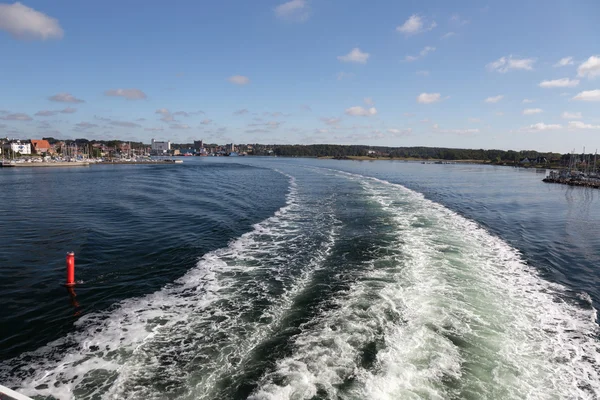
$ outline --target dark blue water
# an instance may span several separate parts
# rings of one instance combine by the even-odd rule
[[[598,262],[600,258],[600,210],[597,190],[541,183],[543,175],[532,170],[472,165],[441,165],[380,161],[372,162],[244,157],[187,159],[182,166],[93,166],[89,168],[35,170],[0,170],[0,259],[2,306],[0,310],[0,382],[41,398],[240,398],[266,399],[457,398],[593,398],[600,394],[600,345],[595,307],[600,301]],[[71,249],[76,252],[78,285],[71,294],[59,284],[64,280],[64,254]]]
[[[1,290],[4,306],[0,310],[0,359],[11,358],[26,350],[32,350],[69,331],[79,315],[107,308],[123,299],[153,292],[184,274],[203,254],[224,246],[232,239],[250,230],[252,225],[268,217],[284,204],[288,181],[282,175],[259,167],[203,163],[181,166],[95,166],[91,168],[0,170],[0,185],[3,189],[0,198],[0,232],[1,239],[0,266],[2,274]],[[76,253],[76,279],[84,282],[76,288],[76,308],[62,285],[65,279],[65,255],[68,250]],[[270,192],[277,195],[265,199]]]

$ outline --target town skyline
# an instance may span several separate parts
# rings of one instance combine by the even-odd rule
[[[219,4],[178,3],[166,12],[157,3],[141,8],[111,1],[100,4],[65,2],[53,4],[37,0],[24,2],[0,2],[0,41],[6,57],[0,97],[0,136],[24,139],[50,137],[66,139],[119,140],[149,143],[152,138],[186,144],[201,138],[211,143],[330,144],[400,147],[420,146],[476,149],[531,150],[566,153],[586,146],[593,151],[600,131],[600,53],[594,40],[600,30],[593,17],[600,9],[594,2],[560,2],[540,9],[539,4],[512,1],[486,5],[473,1],[454,6],[438,0],[417,6],[382,0],[376,7],[358,2],[294,0],[251,3],[231,1]]]

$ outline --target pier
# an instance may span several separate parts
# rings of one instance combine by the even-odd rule
[[[581,156],[577,155],[572,151],[570,156],[568,168],[557,171],[550,171],[548,175],[543,179],[543,182],[550,183],[567,184],[565,185],[596,188],[600,188],[600,175],[598,170],[597,157],[597,150],[595,154],[585,154],[585,147]]]
[[[89,161],[67,162],[4,162],[0,163],[0,167],[5,168],[27,168],[31,167],[36,168],[69,167],[87,167],[91,165],[165,165],[182,164],[184,160],[173,160],[169,159],[167,160],[154,160],[132,161],[119,160],[111,161]]]
[[[588,177],[563,177],[559,175],[556,171],[552,171],[549,175],[541,180],[547,183],[559,183],[563,185],[576,186],[589,187],[593,188],[600,189],[600,178]]]
[[[98,162],[95,164],[102,165],[157,165],[178,164],[182,164],[184,160],[165,159],[167,160],[154,160],[132,161],[120,160],[110,161],[106,161]]]
[[[86,167],[91,164],[88,162],[1,162],[0,167],[5,168],[35,167],[40,167],[44,168],[49,167]]]
[[[543,182],[550,183],[567,184],[565,185],[575,186],[595,188],[600,188],[600,177],[587,175],[580,173],[572,173],[568,171],[551,171],[547,177],[543,179]]]

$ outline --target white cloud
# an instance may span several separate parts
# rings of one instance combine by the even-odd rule
[[[442,36],[441,35],[441,39],[447,39],[456,35],[456,33],[454,32],[448,32]]]
[[[10,121],[29,121],[33,119],[28,115],[23,113],[11,113],[13,114],[9,114],[0,116],[0,119]]]
[[[265,127],[266,126],[272,129],[276,129],[280,127],[281,125],[285,123],[286,122],[278,121],[269,121],[265,123]]]
[[[561,117],[564,119],[581,119],[582,117],[582,113],[580,112],[568,112],[566,111],[562,113]]]
[[[480,123],[481,121],[481,119],[480,118],[476,118],[470,117],[469,119],[468,117],[468,122],[473,123]]]
[[[239,75],[235,75],[230,77],[229,76],[228,80],[230,83],[238,85],[247,85],[249,82],[250,84],[250,79],[248,77]]]
[[[35,116],[53,116],[57,114],[58,112],[59,111],[43,110],[35,113]]]
[[[421,104],[428,104],[435,103],[441,101],[441,94],[439,93],[422,93],[417,97],[416,101]]]
[[[499,111],[494,113],[496,114],[494,115],[499,116],[504,116],[504,112]]]
[[[248,125],[248,127],[263,127],[269,129],[276,129],[280,127],[285,122],[277,121],[267,121],[269,122],[259,123],[253,123]]]
[[[533,103],[535,101],[530,99],[529,99],[525,98],[527,99],[523,99],[522,103],[525,104]]]
[[[590,101],[600,101],[600,90],[596,89],[597,90],[583,91],[581,92],[574,97],[573,96],[573,100]]]
[[[237,115],[243,115],[248,113],[250,111],[247,109],[239,109],[241,110],[237,110],[232,114]]]
[[[274,9],[276,16],[280,18],[294,21],[303,22],[307,20],[310,14],[310,10],[306,0],[292,0],[285,3],[281,4]]]
[[[554,66],[555,67],[562,67],[570,65],[573,65],[573,57],[572,57],[568,56],[570,57],[565,57],[559,60]]]
[[[59,102],[72,103],[82,103],[85,101],[81,99],[79,99],[68,93],[62,92],[64,93],[59,93],[55,95],[48,98],[51,101]]]
[[[570,121],[568,125],[569,128],[576,129],[600,129],[600,125],[596,125],[586,124],[581,121]]]
[[[365,97],[364,99],[364,103],[369,106],[370,106],[374,105],[374,101],[373,100],[371,97]]]
[[[360,106],[354,106],[356,107],[351,107],[345,110],[345,114],[352,116],[372,116],[377,114],[377,112],[376,108],[372,107],[368,109],[364,108]]]
[[[405,61],[410,62],[416,61],[420,58],[424,57],[428,54],[436,50],[436,48],[431,46],[425,46],[420,52],[418,56],[411,56],[409,55],[405,57]]]
[[[360,63],[365,64],[368,60],[370,56],[370,54],[369,53],[363,52],[358,48],[354,48],[346,55],[342,56],[338,56],[337,59],[343,62],[347,62]]]
[[[531,58],[527,59],[519,59],[515,58],[511,55],[507,57],[502,57],[499,59],[490,63],[486,66],[488,70],[503,73],[505,73],[511,70],[533,70],[533,64],[535,63],[535,59]]]
[[[338,81],[346,79],[352,78],[356,75],[353,73],[349,73],[342,71],[338,73],[337,78]]]
[[[397,27],[396,30],[408,36],[420,33],[434,29],[437,25],[435,21],[432,22],[426,26],[426,21],[419,15],[414,14],[405,21],[403,25]]]
[[[334,136],[333,139],[348,142],[348,141],[353,142],[372,140],[379,140],[385,138],[385,135],[381,131],[375,130],[370,133],[366,134],[353,134],[345,136]]]
[[[270,133],[267,129],[257,128],[258,129],[253,129],[245,130],[245,133],[249,133],[253,134],[260,133]]]
[[[108,123],[114,126],[116,126],[128,128],[135,128],[140,127],[140,125],[136,123],[127,121],[112,121]]]
[[[436,48],[431,46],[427,46],[423,48],[420,53],[420,56],[425,56],[431,52],[435,51],[436,49]]]
[[[578,68],[578,76],[583,77],[594,78],[600,75],[600,56],[591,56],[588,60],[581,64]]]
[[[502,95],[499,95],[495,96],[489,97],[484,100],[485,103],[497,103],[501,100],[502,100],[504,96]]]
[[[165,122],[171,122],[175,120],[175,119],[169,110],[165,108],[162,108],[155,111],[155,114],[159,114],[162,115],[161,120]]]
[[[386,131],[394,137],[407,136],[411,134],[412,133],[412,129],[411,128],[403,129],[399,129],[391,128]]]
[[[39,39],[44,40],[54,38],[59,39],[63,37],[64,33],[57,19],[48,16],[40,12],[26,6],[16,1],[14,4],[0,4],[0,30],[7,31],[14,39]]]
[[[201,121],[201,124],[206,125],[210,124],[214,121],[210,119],[205,119]]]
[[[540,131],[555,130],[560,129],[563,127],[561,125],[557,124],[546,124],[541,122],[529,126],[526,130],[535,131]]]
[[[120,89],[110,89],[104,92],[106,96],[117,97],[122,97],[131,100],[145,99],[147,97],[145,93],[139,89],[133,88],[128,89],[124,89],[118,88]]]
[[[481,131],[478,129],[471,128],[469,129],[452,129],[440,130],[441,133],[448,133],[457,135],[462,136],[468,136],[479,133]]]
[[[532,115],[539,114],[543,112],[543,110],[539,108],[535,108],[533,109],[524,109],[522,113],[524,115]]]
[[[173,124],[169,126],[171,127],[169,128],[174,129],[190,129],[191,127],[189,125],[185,124]]]
[[[98,127],[98,125],[96,124],[91,123],[87,122],[82,122],[75,124],[75,126],[80,129],[84,129]]]
[[[328,118],[324,117],[320,119],[323,122],[328,125],[334,125],[338,124],[341,120],[340,118]]]
[[[408,118],[414,117],[416,115],[413,113],[412,113],[407,112],[403,113],[403,117],[404,116]]]
[[[450,22],[456,25],[461,26],[465,25],[469,23],[469,20],[465,19],[463,19],[460,15],[455,13],[450,18]]]
[[[67,114],[75,113],[77,110],[77,109],[70,107],[68,107],[60,111],[60,113]]]
[[[145,131],[162,131],[165,129],[163,128],[145,128]]]
[[[419,70],[421,71],[417,71],[416,74],[422,76],[429,76],[429,71],[425,70]]]
[[[570,80],[572,79],[566,78],[560,78],[562,79],[551,80],[547,80],[540,82],[539,87],[546,88],[561,88],[570,87],[568,88],[574,87],[578,85],[580,81],[576,79]]]
[[[468,136],[479,133],[480,131],[481,130],[475,128],[461,129],[440,129],[440,128],[439,124],[435,124],[431,127],[438,133],[451,134],[462,136]]]

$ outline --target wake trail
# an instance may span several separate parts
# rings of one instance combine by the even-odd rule
[[[306,210],[294,177],[287,175],[290,183],[286,204],[271,217],[255,225],[252,231],[231,242],[227,247],[205,254],[195,267],[174,283],[153,294],[123,301],[108,312],[95,313],[82,317],[76,324],[76,331],[37,350],[0,364],[0,378],[3,383],[31,396],[47,396],[59,399],[82,398],[120,398],[143,399],[186,398],[211,398],[224,376],[234,376],[252,349],[267,337],[283,317],[293,298],[304,286],[314,271],[320,267],[335,239],[336,222],[326,199],[317,207]]]
[[[359,182],[364,186],[365,201],[385,213],[378,221],[382,234],[393,237],[384,257],[375,258],[365,266],[363,275],[350,289],[333,300],[338,306],[319,315],[294,339],[293,354],[278,361],[275,370],[264,378],[251,399],[305,399],[318,398],[364,399],[428,398],[507,399],[529,398],[536,399],[570,398],[591,399],[600,397],[600,341],[595,309],[566,299],[566,287],[543,280],[524,260],[519,252],[475,223],[407,188],[386,181],[338,171],[329,172]]]

